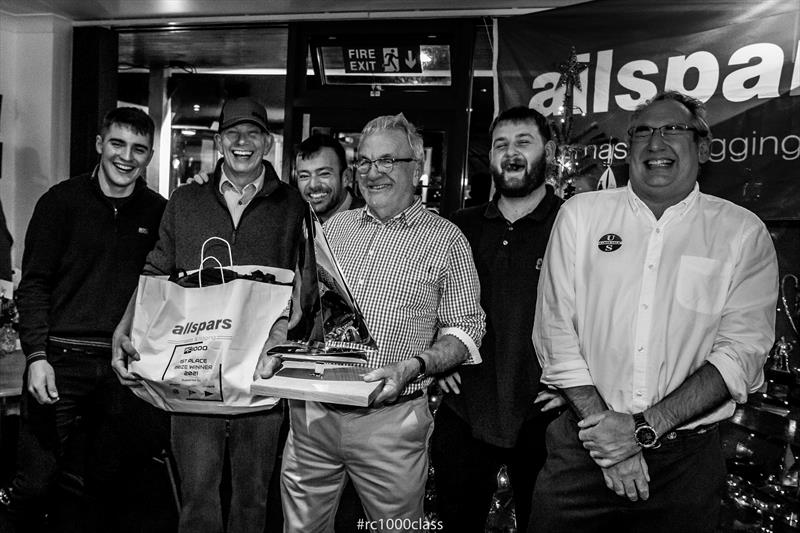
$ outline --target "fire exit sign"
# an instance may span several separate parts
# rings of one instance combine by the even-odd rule
[[[420,59],[420,46],[395,46],[375,47],[371,46],[357,47],[342,47],[345,72],[352,74],[397,73],[423,73]]]

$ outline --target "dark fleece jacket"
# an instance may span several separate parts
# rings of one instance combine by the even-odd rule
[[[168,275],[178,270],[191,270],[199,268],[200,252],[203,242],[210,237],[221,237],[230,243],[234,265],[260,265],[295,270],[302,236],[302,224],[305,205],[298,191],[281,181],[270,164],[265,161],[265,178],[263,186],[246,207],[236,229],[223,197],[219,191],[222,163],[220,159],[210,182],[203,184],[193,183],[176,189],[168,202],[160,227],[158,243],[148,256],[144,274]],[[217,241],[206,246],[206,254],[216,257],[224,267],[229,264],[227,249]],[[210,261],[206,266],[217,263]]]

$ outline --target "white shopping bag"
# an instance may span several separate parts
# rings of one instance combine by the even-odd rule
[[[250,274],[256,271],[275,276],[275,283],[238,279],[215,285],[195,287],[184,287],[163,276],[140,276],[131,339],[140,355],[140,361],[131,361],[130,371],[143,379],[143,387],[132,389],[139,397],[166,411],[212,414],[234,414],[270,408],[277,402],[276,398],[251,395],[250,388],[260,353],[276,320],[286,314],[292,293],[293,271],[253,265],[219,268],[222,278],[232,273]],[[205,258],[201,250],[201,266],[207,259],[219,263],[214,257]]]

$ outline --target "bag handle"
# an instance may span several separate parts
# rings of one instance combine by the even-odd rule
[[[205,248],[208,243],[217,239],[226,245],[228,252],[230,266],[233,266],[231,247],[229,242],[221,237],[214,236],[205,240],[201,247],[200,259],[200,263],[198,271],[198,278],[199,286],[202,287],[202,272],[204,263],[208,260],[212,260],[216,262],[221,274],[223,284],[225,283],[224,270],[220,261],[214,256],[205,256]]]

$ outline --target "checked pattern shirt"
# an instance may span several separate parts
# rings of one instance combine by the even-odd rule
[[[418,198],[414,204],[385,223],[373,216],[367,208],[342,212],[330,219],[323,228],[342,271],[363,313],[367,324],[378,345],[378,353],[367,363],[372,367],[380,367],[413,357],[433,345],[438,336],[449,334],[455,336],[467,346],[470,355],[466,365],[481,362],[478,348],[485,331],[485,315],[479,304],[479,283],[468,241],[455,225],[424,208]],[[407,385],[401,394],[409,394],[427,386],[433,379],[427,378]]]

